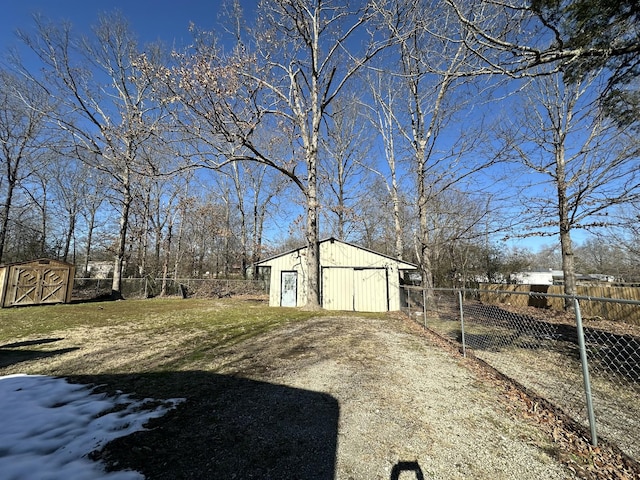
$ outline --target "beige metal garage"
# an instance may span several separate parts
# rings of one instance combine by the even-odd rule
[[[0,307],[57,303],[66,303],[70,301],[75,271],[75,265],[56,260],[43,258],[31,261],[15,263],[0,266]]]
[[[320,241],[321,295],[322,307],[329,310],[344,310],[369,312],[392,311],[400,310],[400,276],[403,271],[418,269],[416,265],[332,238]],[[270,306],[303,306],[306,302],[307,285],[306,258],[307,246],[296,249],[256,263],[258,269],[270,268]]]

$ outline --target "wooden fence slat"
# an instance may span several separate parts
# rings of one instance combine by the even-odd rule
[[[580,302],[582,317],[587,318],[598,318],[631,324],[640,325],[640,305],[614,303],[595,300],[583,300]],[[533,306],[539,308],[550,308],[561,312],[564,307],[564,298],[539,296],[519,295],[504,293],[492,293],[484,291],[480,295],[480,299],[483,303],[504,304],[519,306]],[[640,301],[640,287],[593,286],[577,286],[577,296],[587,297],[632,300]],[[479,289],[508,292],[526,292],[555,294],[560,295],[564,294],[564,286],[556,285],[531,285],[481,284]]]

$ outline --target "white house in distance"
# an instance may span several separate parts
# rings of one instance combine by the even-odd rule
[[[562,270],[544,269],[522,272],[517,273],[513,276],[516,284],[543,285],[562,285],[564,282],[564,275]],[[595,284],[610,283],[615,281],[615,277],[611,275],[597,274],[586,274],[576,273],[576,281],[585,284]]]
[[[328,310],[340,310],[370,312],[397,311],[401,308],[400,277],[402,271],[418,269],[416,265],[332,238],[319,242],[320,271],[320,286],[321,306]],[[257,269],[270,268],[270,287],[269,306],[305,306],[308,282],[306,258],[307,247],[305,246],[261,261],[256,264]]]
[[[562,270],[544,269],[540,269],[538,270],[519,272],[513,275],[516,284],[545,285],[554,285],[554,278],[563,278],[563,274]]]

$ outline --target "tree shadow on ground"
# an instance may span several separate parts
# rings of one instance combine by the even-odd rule
[[[7,367],[17,363],[56,356],[73,351],[78,350],[78,347],[74,347],[54,350],[26,350],[21,347],[33,346],[54,343],[64,339],[60,338],[48,338],[9,343],[11,344],[0,345],[0,368]]]
[[[132,469],[143,473],[147,479],[226,478],[259,479],[308,478],[327,480],[334,478],[339,414],[339,405],[335,398],[327,394],[247,379],[198,371],[145,374],[81,376],[70,377],[69,381],[99,385],[99,389],[112,393],[118,390],[140,397],[151,397],[159,400],[171,398],[186,398],[185,402],[164,416],[149,423],[149,430],[138,432],[111,442],[100,452],[96,452],[92,457],[105,461],[113,470]]]

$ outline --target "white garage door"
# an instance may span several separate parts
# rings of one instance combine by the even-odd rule
[[[323,294],[322,298],[323,308],[330,310],[354,310],[353,289],[353,269],[349,268],[323,268],[322,283]]]
[[[382,312],[388,310],[387,293],[387,281],[385,269],[356,269],[354,272],[354,310],[365,312]]]
[[[366,268],[362,269],[346,268],[323,268],[322,276],[323,302],[323,308],[330,310],[341,310],[371,312],[388,311],[386,270],[378,268]]]

